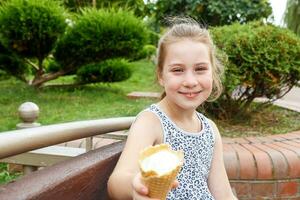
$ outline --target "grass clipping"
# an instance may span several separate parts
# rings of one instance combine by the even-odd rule
[[[143,150],[140,155],[139,160],[139,165],[141,172],[143,183],[148,187],[149,191],[149,197],[156,198],[161,200],[165,200],[168,193],[171,189],[173,183],[183,164],[184,155],[182,151],[173,151],[168,144],[159,144],[161,145],[151,146]]]

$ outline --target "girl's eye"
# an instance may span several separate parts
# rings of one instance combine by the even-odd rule
[[[173,71],[171,72],[183,72],[183,69],[181,68],[176,68],[171,70]]]
[[[195,70],[197,72],[205,71],[207,69],[204,67],[196,67]]]

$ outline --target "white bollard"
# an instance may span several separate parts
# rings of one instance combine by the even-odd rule
[[[42,124],[35,122],[37,119],[39,115],[39,108],[35,103],[31,102],[26,102],[22,104],[21,104],[19,108],[18,107],[19,116],[22,121],[22,123],[17,124],[17,129],[31,128],[40,126]]]
[[[39,108],[35,103],[31,102],[26,102],[22,104],[21,104],[19,108],[18,107],[19,116],[22,121],[22,123],[17,124],[17,129],[21,129],[30,128],[41,126],[41,124],[34,121],[38,120],[37,119],[39,115]],[[23,168],[23,172],[25,175],[37,170],[37,167],[24,165]]]

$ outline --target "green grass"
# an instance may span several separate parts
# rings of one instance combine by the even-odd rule
[[[56,87],[50,87],[38,90],[34,89],[19,81],[14,79],[4,80],[0,81],[0,132],[15,129],[16,124],[20,122],[17,111],[19,106],[26,101],[30,101],[36,103],[40,109],[40,115],[37,121],[43,125],[57,123],[81,120],[105,118],[109,117],[130,116],[136,115],[139,111],[155,101],[147,99],[131,100],[126,97],[126,94],[133,91],[159,91],[159,86],[155,84],[154,67],[151,63],[144,61],[139,61],[132,64],[133,75],[130,79],[124,82],[107,84],[93,84],[75,88],[64,87],[60,88]],[[72,81],[73,77],[66,77],[50,82],[53,84],[63,82],[68,82]]]
[[[11,181],[16,179],[17,178],[22,174],[20,173],[10,173],[8,170],[8,165],[4,163],[0,163],[0,185],[3,184],[4,184]]]

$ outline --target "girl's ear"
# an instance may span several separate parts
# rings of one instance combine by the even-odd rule
[[[164,87],[164,82],[162,76],[160,75],[162,74],[158,75],[158,81],[161,86]]]

